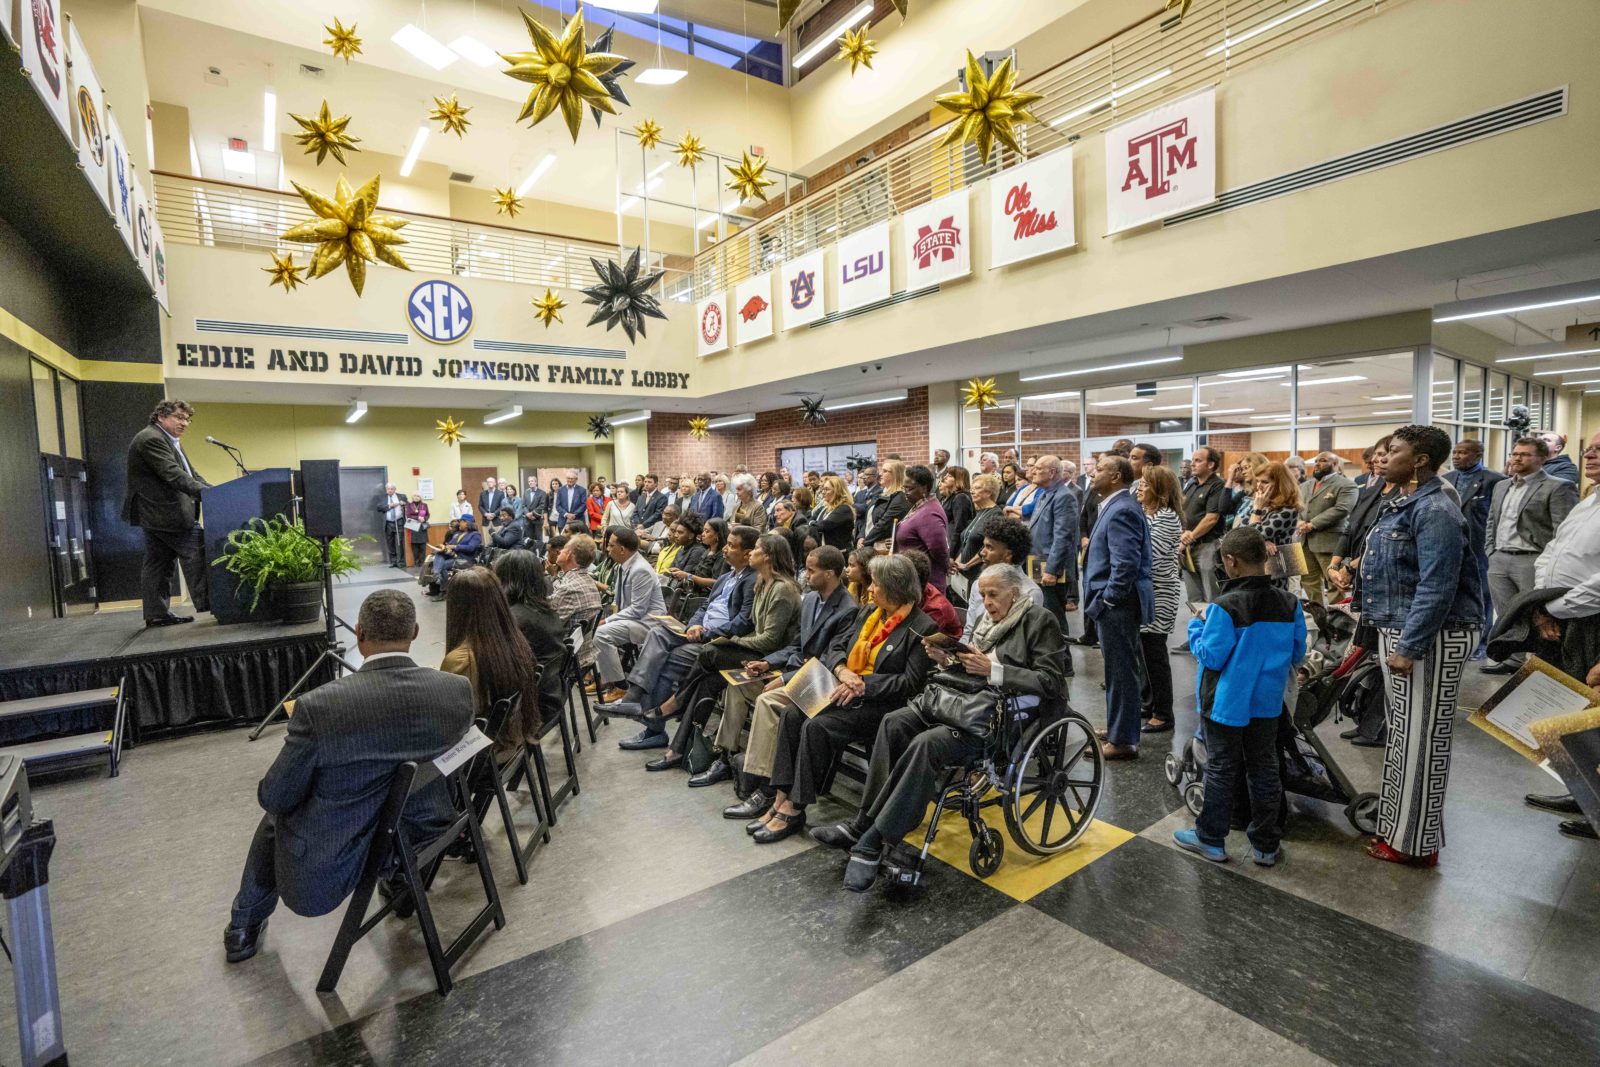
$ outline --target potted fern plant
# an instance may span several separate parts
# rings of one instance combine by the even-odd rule
[[[322,601],[322,544],[305,534],[301,520],[290,521],[281,514],[270,519],[253,518],[247,526],[229,534],[223,555],[216,561],[239,579],[241,587],[248,586],[254,591],[249,610],[255,611],[265,594],[273,614],[286,623],[312,622],[320,618]],[[328,571],[334,578],[344,578],[361,567],[351,539],[336,536],[329,541]],[[372,540],[369,534],[356,539]]]

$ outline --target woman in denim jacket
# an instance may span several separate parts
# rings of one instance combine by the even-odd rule
[[[1391,484],[1416,488],[1385,503],[1360,560],[1362,622],[1377,628],[1387,690],[1390,726],[1386,748],[1377,837],[1368,845],[1368,855],[1387,861],[1434,866],[1444,842],[1443,815],[1456,696],[1465,661],[1476,647],[1481,611],[1478,571],[1469,553],[1466,520],[1445,492],[1437,471],[1450,455],[1451,440],[1441,429],[1412,425],[1395,431],[1383,476]]]

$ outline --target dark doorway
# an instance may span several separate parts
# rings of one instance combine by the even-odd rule
[[[384,498],[384,489],[388,480],[386,467],[353,467],[341,466],[339,471],[341,499],[341,514],[344,536],[355,542],[355,552],[367,563],[386,563],[383,544],[384,528],[383,513],[379,510]],[[362,534],[371,535],[371,541],[355,541]]]

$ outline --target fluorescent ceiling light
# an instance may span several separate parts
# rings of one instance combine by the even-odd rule
[[[1157,406],[1150,409],[1153,411],[1163,411],[1190,410],[1195,406],[1191,403],[1182,404]],[[1204,403],[1198,406],[1203,410],[1208,407]]]
[[[222,150],[222,159],[224,171],[248,174],[254,177],[256,170],[256,163],[254,155],[248,151],[238,151],[225,146]]]
[[[269,87],[264,91],[263,106],[263,120],[262,145],[264,150],[275,152],[277,139],[276,130],[276,117],[277,97],[273,88]]]
[[[1537,354],[1495,359],[1495,364],[1505,364],[1582,355],[1600,353],[1600,347],[1572,350],[1557,346],[1548,351]]]
[[[1252,421],[1265,421],[1284,420],[1293,417],[1288,413],[1282,413],[1278,414],[1260,415],[1252,416]]]
[[[520,417],[524,410],[522,406],[514,404],[504,408],[491,411],[483,420],[484,425],[493,425]]]
[[[823,404],[823,411],[835,411],[864,406],[898,402],[907,399],[909,391],[902,389],[885,392],[847,397]]]
[[[1358,375],[1348,375],[1317,379],[1309,379],[1303,378],[1299,380],[1298,385],[1302,386],[1346,383],[1367,380],[1366,376]],[[1283,387],[1289,387],[1290,383],[1279,383]]]
[[[1139,80],[1125,87],[1114,87],[1110,93],[1057,118],[1050,120],[1048,124],[1053,127],[1062,125],[1095,111],[1112,105],[1118,100],[1134,93],[1172,74],[1172,68],[1168,67],[1156,73]]]
[[[1073,397],[1077,397],[1081,394],[1079,390],[1071,390],[1067,391],[1057,392],[1042,394],[1026,395],[1020,398],[1023,402],[1032,401],[1040,401]]]
[[[1396,409],[1378,410],[1368,413],[1375,416],[1404,415],[1408,416],[1412,414],[1412,409]]]
[[[1224,43],[1207,51],[1204,56],[1210,57],[1226,49],[1230,49],[1315,9],[1325,4],[1329,0],[1308,0],[1310,1],[1293,10],[1250,29],[1234,37],[1224,39]]]
[[[499,57],[493,49],[469,35],[462,35],[449,43],[448,48],[458,55],[483,68],[488,68],[496,64]]]
[[[672,85],[684,78],[688,73],[686,69],[655,67],[650,67],[640,72],[635,79],[636,84],[649,85]]]
[[[826,31],[797,55],[793,61],[793,67],[797,69],[803,68],[818,56],[830,48],[843,33],[871,15],[875,4],[869,0],[865,0],[859,4],[839,22]]]
[[[1600,280],[1588,280],[1491,297],[1477,298],[1438,305],[1434,309],[1434,323],[1442,323],[1584,303],[1600,301]]]
[[[587,0],[589,6],[598,7],[621,12],[649,14],[656,12],[658,0]]]
[[[442,70],[451,65],[459,58],[458,54],[418,27],[408,23],[395,33],[390,40],[434,70]]]
[[[1151,398],[1145,397],[1137,397],[1133,398],[1105,401],[1098,401],[1090,402],[1090,406],[1116,406],[1134,404],[1143,404],[1150,403]]]
[[[1230,409],[1218,409],[1206,411],[1203,416],[1210,418],[1223,415],[1250,413],[1256,410],[1253,408],[1232,408]]]
[[[1229,372],[1223,372],[1220,376],[1226,378],[1252,378],[1271,374],[1282,375],[1292,370],[1289,366],[1279,366],[1277,367],[1268,367]]]
[[[1580,379],[1572,381],[1560,383],[1551,383],[1551,387],[1558,388],[1568,386],[1594,384],[1600,383],[1600,378],[1591,378],[1589,379]],[[1550,372],[1541,372],[1545,374]]]
[[[556,160],[555,153],[547,153],[517,187],[515,191],[516,196],[520,197],[525,196],[537,181],[546,173]]]
[[[707,424],[708,429],[720,429],[754,422],[756,417],[753,413],[744,415],[731,416],[710,420]]]
[[[347,411],[344,421],[348,424],[352,424],[364,417],[368,409],[367,403],[362,401],[354,401]]]
[[[1591,367],[1579,367],[1577,368],[1555,369],[1539,371],[1534,372],[1534,376],[1541,377],[1555,376],[1578,373],[1584,373],[1594,369]],[[1563,385],[1580,384],[1582,383],[1570,381],[1561,383],[1549,383],[1556,386]]]
[[[1387,394],[1389,395],[1373,396],[1368,397],[1369,400],[1382,402],[1383,401],[1390,401],[1409,400],[1413,399],[1413,394]],[[1434,392],[1441,392],[1441,390],[1435,389]]]
[[[1020,375],[1018,380],[1026,382],[1096,373],[1178,362],[1183,359],[1182,354],[1121,363],[1114,365],[1104,365],[1028,375]]]
[[[640,409],[619,414],[610,418],[608,423],[613,427],[649,421],[652,417],[652,412],[648,409]]]
[[[429,135],[429,129],[425,126],[419,126],[414,136],[410,146],[402,162],[399,172],[401,177],[409,177],[417,161],[418,156]]]

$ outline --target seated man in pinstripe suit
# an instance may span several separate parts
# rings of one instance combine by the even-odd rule
[[[375,822],[396,768],[403,762],[433,760],[461,739],[471,725],[475,709],[469,680],[415,664],[408,651],[418,632],[413,602],[399,590],[380,590],[368,596],[361,606],[356,629],[358,647],[364,661],[360,670],[306,693],[296,701],[284,745],[258,786],[258,799],[266,814],[258,825],[223,938],[228,962],[239,962],[255,955],[266,923],[280,896],[295,913],[315,917],[334,911],[354,889],[364,863]],[[453,810],[442,779],[412,795],[404,818],[413,841],[423,841],[449,824]]]

